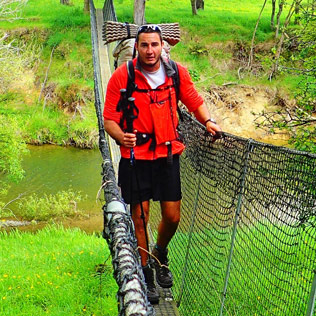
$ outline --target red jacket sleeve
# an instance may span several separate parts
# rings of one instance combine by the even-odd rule
[[[179,98],[182,103],[187,107],[190,112],[194,112],[197,108],[203,104],[203,99],[199,94],[195,88],[189,73],[187,69],[183,66],[181,64],[177,63],[179,72],[180,81]]]
[[[104,120],[112,120],[119,124],[122,113],[116,111],[117,105],[120,99],[120,89],[126,89],[127,81],[127,75],[126,64],[124,63],[114,72],[110,79],[108,83],[106,92],[104,108],[103,113]]]

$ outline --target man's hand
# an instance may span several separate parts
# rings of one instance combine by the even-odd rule
[[[124,133],[120,127],[115,121],[109,120],[104,120],[104,126],[107,133],[119,144],[125,147],[130,148],[135,147],[136,145],[136,135],[137,131],[135,130],[134,129],[134,133]]]
[[[205,125],[206,126],[206,130],[214,136],[215,136],[216,132],[221,132],[221,130],[220,126],[216,124],[217,123],[211,121],[207,121]]]
[[[136,131],[134,131],[135,133],[124,133],[119,141],[121,145],[128,148],[132,148],[136,146],[136,135]]]

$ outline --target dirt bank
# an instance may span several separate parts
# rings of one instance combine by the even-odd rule
[[[265,110],[274,108],[275,104],[276,92],[262,87],[254,87],[243,85],[226,85],[220,86],[212,85],[208,92],[204,92],[204,98],[212,115],[220,125],[224,131],[229,133],[247,138],[251,138],[255,140],[280,146],[287,146],[288,135],[272,134],[256,127],[254,123],[255,116],[254,113],[258,114]]]

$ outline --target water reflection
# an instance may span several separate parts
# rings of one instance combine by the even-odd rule
[[[85,150],[68,147],[62,147],[47,145],[45,146],[30,146],[30,155],[24,157],[23,163],[23,167],[25,171],[25,178],[17,184],[12,183],[8,195],[4,200],[7,202],[15,198],[21,193],[25,193],[25,197],[35,192],[40,197],[45,194],[54,194],[59,191],[71,188],[75,191],[81,191],[83,195],[87,195],[87,199],[79,204],[79,208],[84,210],[90,214],[99,214],[101,219],[101,202],[96,202],[96,196],[101,184],[101,167],[102,159],[99,150]],[[9,207],[14,211],[15,207],[14,202]]]

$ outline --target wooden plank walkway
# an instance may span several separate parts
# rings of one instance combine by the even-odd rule
[[[105,94],[107,83],[111,75],[111,70],[109,54],[113,49],[104,45],[102,39],[103,14],[101,9],[96,10],[97,23],[99,56],[100,60],[101,80],[102,80],[103,96]],[[157,285],[159,291],[160,297],[159,304],[153,305],[155,312],[155,316],[180,316],[175,302],[173,299],[172,293],[170,289],[163,289]],[[117,175],[118,166],[120,155],[119,148],[111,138],[110,138],[110,144],[109,144],[114,168]],[[152,240],[152,234],[150,234],[151,238]]]

